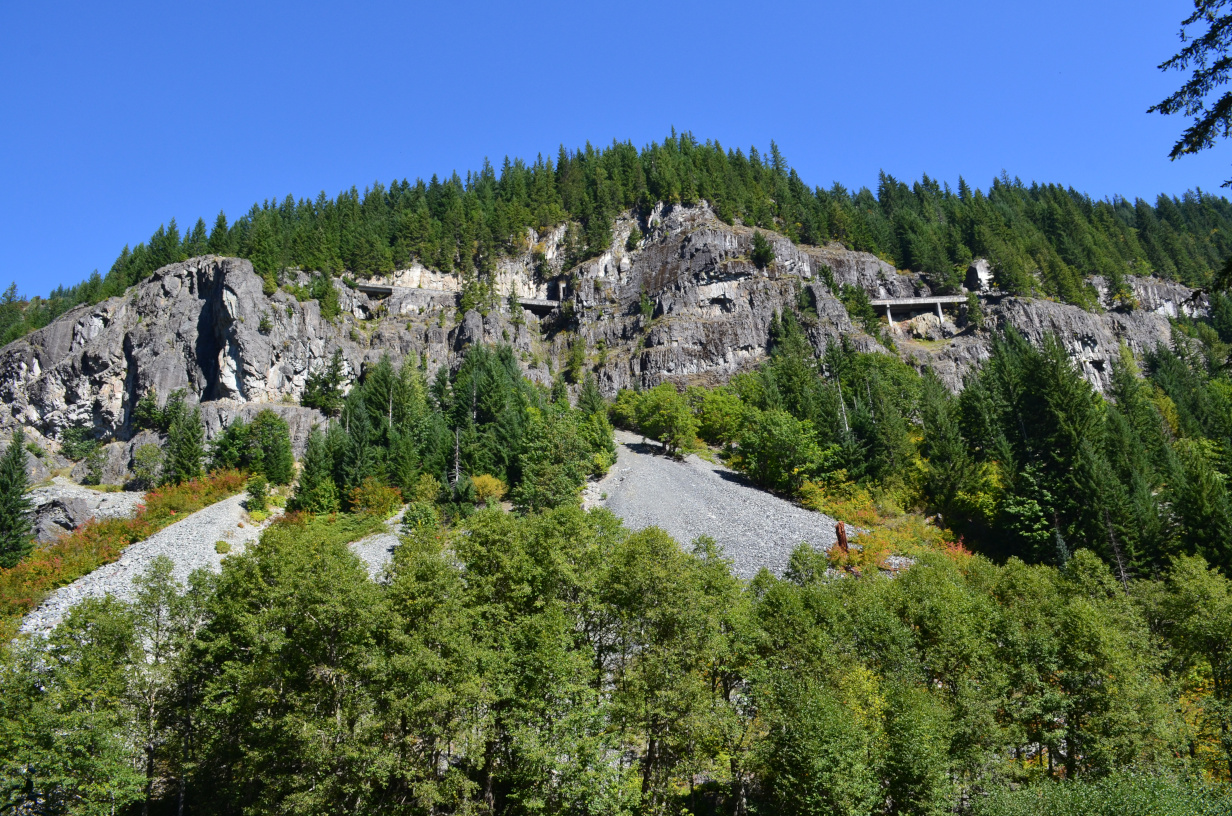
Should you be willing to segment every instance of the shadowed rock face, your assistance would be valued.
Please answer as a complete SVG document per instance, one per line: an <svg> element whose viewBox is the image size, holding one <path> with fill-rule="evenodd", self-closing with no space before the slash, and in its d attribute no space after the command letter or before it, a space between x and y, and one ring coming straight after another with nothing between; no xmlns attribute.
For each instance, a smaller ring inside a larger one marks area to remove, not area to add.
<svg viewBox="0 0 1232 816"><path fill-rule="evenodd" d="M267 296L249 261L206 255L158 270L126 295L81 308L0 350L0 431L20 422L43 445L68 426L84 422L96 428L99 436L122 441L108 445L105 481L118 482L131 464L131 414L141 394L156 389L161 402L176 388L201 405L210 438L238 414L249 418L264 407L275 408L292 426L293 444L298 454L312 425L325 421L318 412L298 406L310 370L322 366L341 348L348 378L385 355L426 365L430 377L439 366L456 364L467 344L507 342L532 380L548 384L572 344L584 339L603 392L664 382L721 382L765 357L768 331L775 314L806 306L802 322L811 341L819 352L841 336L865 351L886 351L853 323L829 284L862 287L872 298L906 298L932 294L920 276L898 271L871 255L842 248L797 246L770 232L776 263L760 270L750 260L753 229L722 223L705 204L693 207L658 207L647 218L619 217L614 224L612 249L549 282L534 278L531 251L501 262L495 283L502 303L485 315L473 311L457 318L458 286L435 286L445 278L421 269L388 280L398 288L387 298L370 297L336 282L342 313L335 321L323 320L317 301L300 302L285 290ZM1139 309L1095 314L1065 304L992 295L982 301L989 329L1012 325L1038 343L1048 332L1056 332L1085 373L1096 386L1105 386L1122 342L1136 355L1170 338L1168 316L1203 313L1204 301L1191 301L1190 289L1155 279L1130 279ZM899 325L892 332L899 354L917 365L930 367L953 389L989 354L989 333L956 326L952 315L919 332L919 326ZM512 290L522 297L560 294L565 314L541 321L524 311L516 322L502 298ZM555 246L564 230L534 236L554 273L559 263ZM632 251L624 247L634 225L645 235ZM650 317L642 313L643 296L652 307ZM1091 280L1106 300L1102 279Z"/></svg>

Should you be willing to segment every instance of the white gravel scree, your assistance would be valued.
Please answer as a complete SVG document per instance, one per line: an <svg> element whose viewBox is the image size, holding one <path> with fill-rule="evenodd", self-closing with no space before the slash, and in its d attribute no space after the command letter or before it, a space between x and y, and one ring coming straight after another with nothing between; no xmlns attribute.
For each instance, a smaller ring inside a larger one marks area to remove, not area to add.
<svg viewBox="0 0 1232 816"><path fill-rule="evenodd" d="M622 519L627 527L638 530L655 525L665 530L687 549L698 536L707 535L715 539L739 576L751 579L763 566L780 577L787 567L791 552L802 542L827 551L835 542L834 519L801 507L748 484L743 477L728 468L691 455L682 462L664 457L657 442L644 443L639 435L616 430L617 460L605 478L586 487L584 504L588 507L605 507Z"/></svg>
<svg viewBox="0 0 1232 816"><path fill-rule="evenodd" d="M134 594L133 578L143 573L157 556L166 554L174 563L173 578L184 584L194 570L204 566L218 573L223 555L215 551L215 543L221 539L231 544L231 553L242 553L247 544L256 540L264 526L246 522L242 506L246 496L239 494L191 514L149 537L126 548L117 561L105 565L72 583L56 590L36 609L26 616L19 631L23 633L47 633L57 625L70 607L87 598L101 598L108 594L124 600L130 600Z"/></svg>

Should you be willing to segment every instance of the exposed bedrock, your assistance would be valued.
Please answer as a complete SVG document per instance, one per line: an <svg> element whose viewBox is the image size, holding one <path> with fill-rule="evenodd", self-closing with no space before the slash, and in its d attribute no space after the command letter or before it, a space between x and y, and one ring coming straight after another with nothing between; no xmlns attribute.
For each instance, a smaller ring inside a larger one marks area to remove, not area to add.
<svg viewBox="0 0 1232 816"><path fill-rule="evenodd" d="M299 453L311 428L325 417L298 404L308 376L340 348L349 379L387 353L394 361L422 363L431 375L441 365L455 365L470 343L508 343L531 379L546 384L563 365L572 344L583 341L604 393L666 381L716 383L763 360L774 315L796 309L817 351L843 336L863 351L887 351L852 321L831 287L858 286L874 299L932 295L926 281L877 258L836 245L807 248L770 233L776 261L764 270L750 262L753 229L723 223L705 206L657 208L640 221L627 214L614 221L612 249L570 270L560 270L562 230L529 234L524 254L500 262L494 281L500 302L484 316L475 310L459 316L460 279L418 267L384 277L393 294L365 293L336 282L342 314L326 321L316 300L300 301L286 289L264 295L262 280L245 260L207 255L162 268L121 297L72 310L48 326L0 350L0 436L20 422L50 455L63 428L86 423L107 441L104 482L121 482L135 451L131 415L139 397L154 388L162 401L177 388L201 406L209 437L234 418L271 407L287 418ZM1130 279L1137 308L1117 312L1109 303L1098 313L1044 300L1000 296L988 286L986 264L976 269L987 329L968 328L959 314L903 316L890 333L902 358L935 368L950 388L960 388L964 376L990 353L990 330L1012 325L1037 343L1049 331L1058 335L1091 382L1103 388L1123 343L1137 355L1170 337L1169 317L1204 312L1205 303L1184 286L1154 279ZM526 299L561 299L564 308L541 321L531 310L510 313L506 294ZM634 225L644 234L637 246L625 248ZM1103 280L1091 280L1106 301Z"/></svg>

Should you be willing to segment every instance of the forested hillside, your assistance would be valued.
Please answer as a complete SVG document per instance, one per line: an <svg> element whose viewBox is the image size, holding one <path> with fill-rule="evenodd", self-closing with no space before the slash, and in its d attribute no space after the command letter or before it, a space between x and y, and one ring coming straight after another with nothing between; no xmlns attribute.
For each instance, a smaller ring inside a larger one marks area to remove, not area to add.
<svg viewBox="0 0 1232 816"><path fill-rule="evenodd" d="M0 305L0 344L41 326L74 305L116 295L164 265L207 252L248 258L272 282L284 267L369 276L417 261L428 267L472 277L492 271L498 257L525 249L526 229L569 224L562 250L565 268L605 250L611 242L611 219L627 209L649 212L657 202L689 204L707 199L722 219L774 230L801 244L836 242L881 256L900 268L923 273L940 292L956 290L967 264L976 256L991 260L1002 290L1018 294L1039 294L1091 308L1096 300L1083 278L1098 274L1110 280L1113 294L1125 294L1124 275L1154 275L1202 287L1232 251L1232 207L1226 199L1196 191L1178 198L1094 200L1068 187L1025 183L1003 176L981 191L960 178L956 190L927 177L910 185L883 174L876 191L808 187L773 144L767 156L752 148L747 152L674 134L640 150L628 143L569 151L562 147L556 159L505 160L498 173L487 161L479 171L411 183L405 180L344 191L334 198L268 200L231 221L221 212L211 225L201 219L183 232L174 221L159 227L147 242L124 248L108 272L27 301L11 288Z"/></svg>

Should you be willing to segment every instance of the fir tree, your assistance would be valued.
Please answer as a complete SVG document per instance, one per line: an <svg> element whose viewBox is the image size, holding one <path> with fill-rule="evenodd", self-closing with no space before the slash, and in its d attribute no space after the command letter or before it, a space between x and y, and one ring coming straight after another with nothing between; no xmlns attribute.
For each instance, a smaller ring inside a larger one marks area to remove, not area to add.
<svg viewBox="0 0 1232 816"><path fill-rule="evenodd" d="M13 567L29 553L31 547L29 514L32 504L27 496L28 480L25 468L26 463L25 438L23 430L17 426L4 455L0 459L0 567Z"/></svg>
<svg viewBox="0 0 1232 816"><path fill-rule="evenodd" d="M202 475L202 461L204 457L203 432L200 409L181 408L176 414L169 428L166 445L165 482L177 484L197 478Z"/></svg>
<svg viewBox="0 0 1232 816"><path fill-rule="evenodd" d="M600 392L593 374L588 371L583 380L577 403L578 409L587 415L606 415L606 404Z"/></svg>
<svg viewBox="0 0 1232 816"><path fill-rule="evenodd" d="M316 408L327 416L336 416L340 413L343 403L342 387L344 380L344 364L341 349L335 349L330 361L325 367L309 374L301 401L304 406Z"/></svg>
<svg viewBox="0 0 1232 816"><path fill-rule="evenodd" d="M302 468L296 492L288 506L289 510L320 514L337 512L340 506L338 490L333 477L333 457L326 438L320 431L314 428L309 437L306 450L302 462Z"/></svg>

